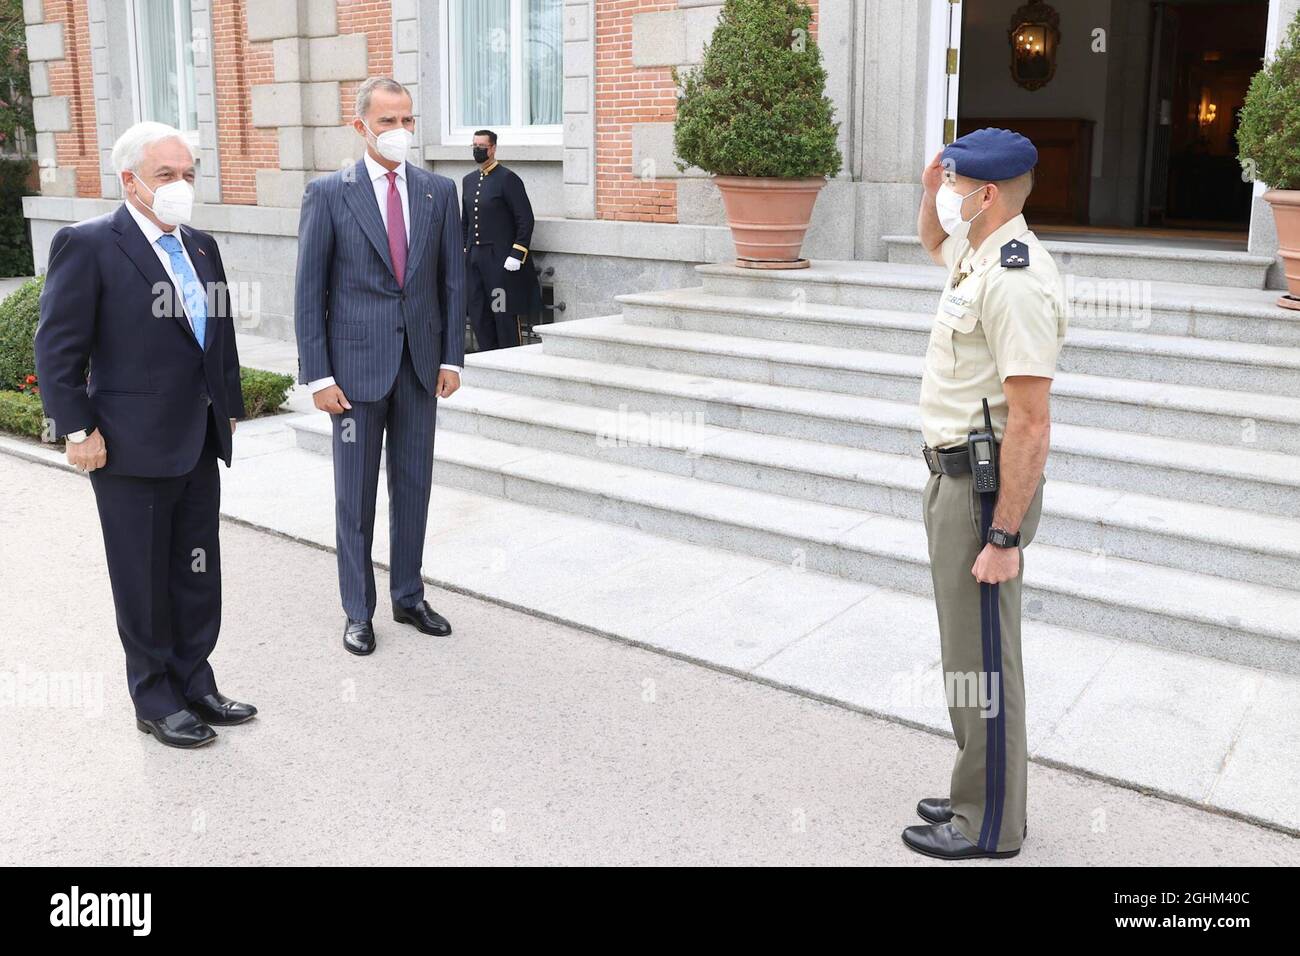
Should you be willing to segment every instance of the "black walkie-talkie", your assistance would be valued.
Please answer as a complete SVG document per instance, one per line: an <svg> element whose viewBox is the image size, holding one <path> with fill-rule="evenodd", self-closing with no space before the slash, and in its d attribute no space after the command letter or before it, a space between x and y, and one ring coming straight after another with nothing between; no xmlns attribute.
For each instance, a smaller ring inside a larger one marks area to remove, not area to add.
<svg viewBox="0 0 1300 956"><path fill-rule="evenodd" d="M985 422L985 430L970 431L968 438L968 448L972 473L975 489L978 493L992 493L998 490L997 448L987 399L983 399L983 407Z"/></svg>

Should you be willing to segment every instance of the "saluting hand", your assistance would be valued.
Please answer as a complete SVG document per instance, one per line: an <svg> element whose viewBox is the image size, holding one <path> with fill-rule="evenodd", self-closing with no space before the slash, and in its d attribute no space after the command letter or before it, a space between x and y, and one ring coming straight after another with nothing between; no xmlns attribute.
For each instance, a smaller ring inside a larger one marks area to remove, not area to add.
<svg viewBox="0 0 1300 956"><path fill-rule="evenodd" d="M1015 578L1020 572L1020 548L1000 548L990 543L986 543L971 570L974 577L982 583L999 584Z"/></svg>
<svg viewBox="0 0 1300 956"><path fill-rule="evenodd" d="M942 149L936 154L930 164L924 169L921 180L927 195L934 196L944 183L944 168L941 163Z"/></svg>

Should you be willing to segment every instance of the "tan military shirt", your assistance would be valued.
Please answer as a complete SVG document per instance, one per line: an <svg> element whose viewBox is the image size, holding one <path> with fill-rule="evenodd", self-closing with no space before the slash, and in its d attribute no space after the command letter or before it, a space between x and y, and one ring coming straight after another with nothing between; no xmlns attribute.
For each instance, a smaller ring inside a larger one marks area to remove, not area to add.
<svg viewBox="0 0 1300 956"><path fill-rule="evenodd" d="M996 436L1000 439L1007 420L1007 406L1001 383L1010 376L1054 377L1056 363L1067 325L1062 284L1054 262L1028 227L1023 216L1017 216L998 229L973 250L967 240L945 239L941 251L949 272L933 325L923 373L920 406L923 437L929 447L944 448L965 443L970 430L983 427L982 399L987 397ZM1025 247L1030 264L1017 269L1002 265L1002 247L1013 239Z"/></svg>

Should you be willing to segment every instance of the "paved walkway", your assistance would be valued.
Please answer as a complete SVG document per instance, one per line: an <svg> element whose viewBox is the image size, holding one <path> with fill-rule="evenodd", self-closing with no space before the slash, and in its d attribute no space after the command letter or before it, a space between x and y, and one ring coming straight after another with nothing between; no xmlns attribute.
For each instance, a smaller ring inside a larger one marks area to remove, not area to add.
<svg viewBox="0 0 1300 956"><path fill-rule="evenodd" d="M0 806L0 864L782 863L943 865L909 854L897 837L919 795L943 792L952 746L944 738L444 590L429 595L456 627L451 639L430 639L380 619L378 653L361 660L341 649L333 556L322 549L227 522L223 526L225 622L214 662L223 690L261 705L263 716L194 753L165 750L133 729L92 494L81 476L0 453L0 520L5 542L0 588L9 639L0 643ZM1030 766L1030 839L1014 862L970 865L1300 864L1300 843L1284 834L1035 763ZM440 566L483 559L484 546L469 534L436 536ZM274 443L240 430L243 467L222 475L238 501L238 474ZM271 510L311 478L284 474L259 489ZM43 700L33 694L43 678L61 690Z"/></svg>

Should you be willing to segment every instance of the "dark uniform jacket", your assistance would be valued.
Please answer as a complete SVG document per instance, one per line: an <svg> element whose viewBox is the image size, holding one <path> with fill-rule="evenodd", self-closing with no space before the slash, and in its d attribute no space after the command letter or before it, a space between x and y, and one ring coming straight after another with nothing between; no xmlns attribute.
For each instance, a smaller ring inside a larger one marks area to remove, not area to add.
<svg viewBox="0 0 1300 956"><path fill-rule="evenodd" d="M505 289L505 313L511 315L532 314L540 310L541 296L537 273L530 252L535 221L525 187L519 176L499 163L493 163L486 172L476 168L464 177L462 192L462 228L466 253L475 245L491 247L489 287ZM506 271L503 264L510 255L522 260L522 268L515 272Z"/></svg>

